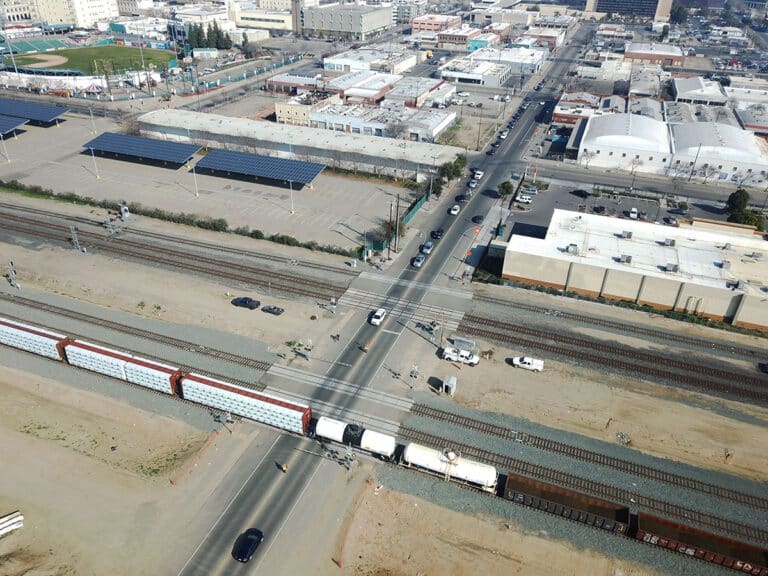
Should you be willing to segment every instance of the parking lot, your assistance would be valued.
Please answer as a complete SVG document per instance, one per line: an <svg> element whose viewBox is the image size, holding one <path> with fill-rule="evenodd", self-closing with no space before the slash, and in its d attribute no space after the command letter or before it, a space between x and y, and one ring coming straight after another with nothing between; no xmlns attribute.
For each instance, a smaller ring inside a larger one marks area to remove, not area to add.
<svg viewBox="0 0 768 576"><path fill-rule="evenodd" d="M364 235L370 235L388 220L391 203L400 195L401 208L409 204L413 192L388 182L372 179L338 176L326 171L318 177L312 187L290 190L287 186L195 174L186 167L175 169L116 159L92 157L82 146L97 135L107 131L120 131L123 127L103 118L90 118L67 114L59 127L25 127L18 137L5 141L9 162L0 163L0 178L4 181L16 180L28 185L37 185L59 192L71 192L96 199L123 200L176 213L184 213L226 219L230 228L245 227L261 230L267 234L286 234L303 240L338 246L350 249L362 244Z"/></svg>

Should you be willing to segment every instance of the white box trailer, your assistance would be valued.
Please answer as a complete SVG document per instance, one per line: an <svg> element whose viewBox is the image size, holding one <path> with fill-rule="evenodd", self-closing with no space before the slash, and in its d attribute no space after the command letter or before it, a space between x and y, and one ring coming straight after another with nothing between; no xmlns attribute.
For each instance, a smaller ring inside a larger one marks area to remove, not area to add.
<svg viewBox="0 0 768 576"><path fill-rule="evenodd" d="M388 460L394 456L396 448L396 440L394 437L367 429L363 432L360 444L361 449L365 450L378 455Z"/></svg>
<svg viewBox="0 0 768 576"><path fill-rule="evenodd" d="M477 486L484 490L492 492L496 489L498 476L495 467L462 458L454 453L448 452L447 453L410 442L405 448L403 454L403 461L410 466L416 466L433 472L442 476L449 476Z"/></svg>
<svg viewBox="0 0 768 576"><path fill-rule="evenodd" d="M131 360L130 353L109 349L92 343L81 341L70 341L65 346L65 351L68 363L75 366L123 380L127 380L125 372L125 363Z"/></svg>
<svg viewBox="0 0 768 576"><path fill-rule="evenodd" d="M181 379L181 389L183 398L289 431L306 435L311 417L311 408L264 392L256 392L235 384L192 373L188 373Z"/></svg>
<svg viewBox="0 0 768 576"><path fill-rule="evenodd" d="M0 322L0 343L46 357L57 360L63 360L62 349L66 335L53 332L34 326L2 318Z"/></svg>
<svg viewBox="0 0 768 576"><path fill-rule="evenodd" d="M317 419L315 430L315 434L317 437L327 439L339 443L344 443L344 432L347 426L347 423L325 417L321 417Z"/></svg>

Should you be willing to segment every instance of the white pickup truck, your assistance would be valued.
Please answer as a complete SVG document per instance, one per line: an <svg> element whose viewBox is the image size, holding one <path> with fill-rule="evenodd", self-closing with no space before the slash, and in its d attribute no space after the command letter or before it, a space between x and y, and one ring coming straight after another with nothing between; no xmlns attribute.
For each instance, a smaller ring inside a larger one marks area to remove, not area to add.
<svg viewBox="0 0 768 576"><path fill-rule="evenodd" d="M513 365L517 367L538 372L542 371L544 366L543 360L526 357L515 357L512 361Z"/></svg>
<svg viewBox="0 0 768 576"><path fill-rule="evenodd" d="M444 348L442 355L443 359L451 361L457 361L472 366L476 366L479 362L480 359L478 355L468 351L455 348Z"/></svg>

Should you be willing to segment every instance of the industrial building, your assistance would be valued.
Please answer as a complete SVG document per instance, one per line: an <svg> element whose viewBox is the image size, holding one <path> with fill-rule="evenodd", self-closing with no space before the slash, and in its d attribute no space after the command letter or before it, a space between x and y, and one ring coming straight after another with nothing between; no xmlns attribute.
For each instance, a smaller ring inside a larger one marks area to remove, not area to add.
<svg viewBox="0 0 768 576"><path fill-rule="evenodd" d="M502 272L502 280L555 289L608 300L624 300L658 309L686 312L748 328L768 331L768 243L762 233L756 233L752 227L704 220L683 221L678 228L650 222L555 209L545 239L514 234L507 245Z"/></svg>
<svg viewBox="0 0 768 576"><path fill-rule="evenodd" d="M301 28L303 33L310 35L328 36L350 40L363 41L379 36L388 29L392 27L392 5L372 6L348 4L333 4L324 6L304 7L301 11Z"/></svg>
<svg viewBox="0 0 768 576"><path fill-rule="evenodd" d="M700 76L685 78L674 78L672 86L675 101L697 104L704 104L710 106L723 106L727 103L728 98L719 82L712 80L708 80Z"/></svg>
<svg viewBox="0 0 768 576"><path fill-rule="evenodd" d="M420 181L427 180L431 166L451 162L465 152L464 148L361 135L332 129L322 130L300 126L292 126L268 122L174 109L161 109L144 114L138 118L138 127L143 135L169 141L197 143L204 146L321 163L333 168L393 176L399 178L414 178Z"/></svg>
<svg viewBox="0 0 768 576"><path fill-rule="evenodd" d="M757 178L760 183L768 170L768 144L753 133L731 125L716 122L666 123L649 117L632 114L610 114L588 117L578 142L573 143L578 146L577 160L582 166L661 174L673 177L692 177L740 183L747 179Z"/></svg>
<svg viewBox="0 0 768 576"><path fill-rule="evenodd" d="M337 93L345 102L356 103L362 103L372 105L380 102L403 76L373 71L364 71L350 72L337 77L327 77L315 70L307 70L278 74L268 79L266 83L267 89L277 92L297 93L318 91ZM431 81L424 79L425 87Z"/></svg>
<svg viewBox="0 0 768 576"><path fill-rule="evenodd" d="M681 49L677 46L669 44L641 42L631 42L626 45L624 59L643 64L657 64L663 66L667 66L682 67L685 59Z"/></svg>

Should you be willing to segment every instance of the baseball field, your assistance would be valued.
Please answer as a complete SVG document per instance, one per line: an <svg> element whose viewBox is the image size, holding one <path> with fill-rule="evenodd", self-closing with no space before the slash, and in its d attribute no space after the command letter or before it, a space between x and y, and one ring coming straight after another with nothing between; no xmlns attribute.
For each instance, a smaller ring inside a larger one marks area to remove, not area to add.
<svg viewBox="0 0 768 576"><path fill-rule="evenodd" d="M88 75L115 74L122 73L128 70L142 70L142 55L145 69L163 69L169 61L176 57L175 52L162 50L112 45L104 46L65 49L15 56L16 66L25 67L65 69L79 70Z"/></svg>

